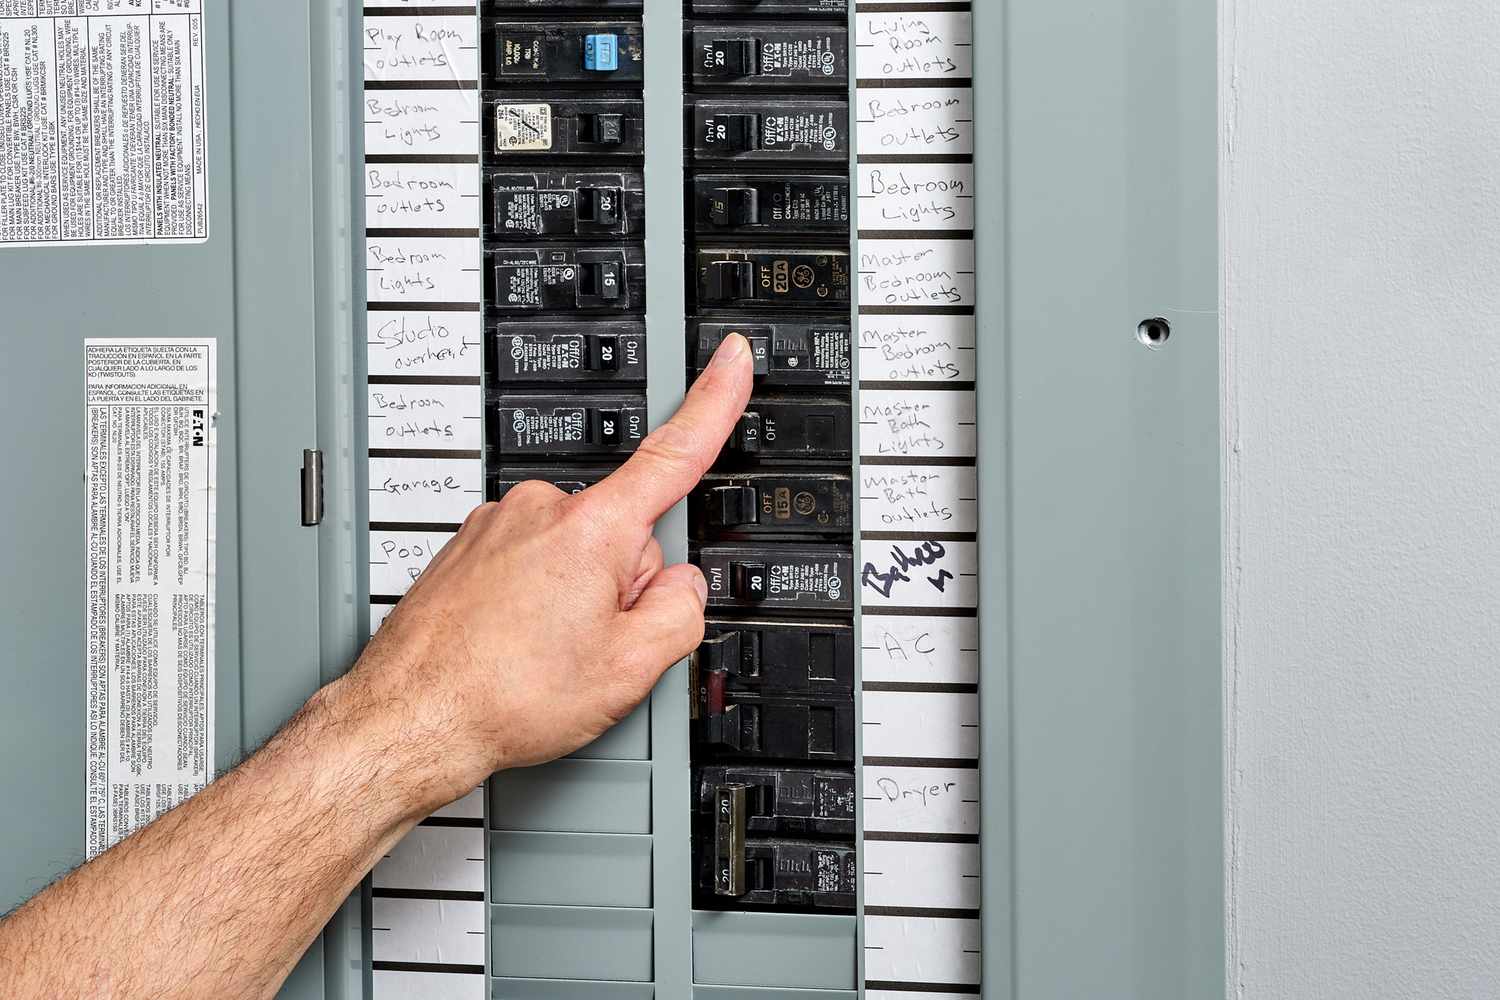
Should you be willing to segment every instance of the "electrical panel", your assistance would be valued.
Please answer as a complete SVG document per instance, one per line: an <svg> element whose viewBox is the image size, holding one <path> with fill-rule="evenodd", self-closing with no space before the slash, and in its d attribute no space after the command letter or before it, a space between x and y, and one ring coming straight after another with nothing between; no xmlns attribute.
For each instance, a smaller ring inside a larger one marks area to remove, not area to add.
<svg viewBox="0 0 1500 1000"><path fill-rule="evenodd" d="M700 482L655 527L666 560L696 562L712 587L703 640L638 709L569 757L505 773L425 819L389 851L287 985L286 1000L762 1000L978 997L1020 968L1039 994L1198 997L1221 993L1213 9L1187 0L1130 3L1128 16L1080 16L1083 5L972 0L371 0L233 18L223 4L0 4L0 49L26 53L0 130L0 187L22 194L1 221L17 515L1 527L26 570L1 604L23 662L61 659L0 711L16 742L36 752L0 759L0 787L25 819L0 871L0 911L175 795L223 771L346 668L484 500L502 500L524 482L586 493L629 459L732 333L746 337L754 370L754 396ZM131 495L132 463L155 431L125 414L123 436L95 435L97 299L78 292L78 263L108 295L108 337L146 355L165 344L170 384L208 395L178 429L216 470L186 539L193 596L212 599L204 645L118 685L110 661L147 614L81 601L123 550L57 512L80 485L78 447L126 447L126 464L85 461L85 511ZM157 749L142 809L113 810L105 735L144 719ZM110 137L137 135L127 162L91 188ZM172 678L211 681L213 694L172 714ZM1121 943L1119 929L1146 914L1158 932Z"/></svg>

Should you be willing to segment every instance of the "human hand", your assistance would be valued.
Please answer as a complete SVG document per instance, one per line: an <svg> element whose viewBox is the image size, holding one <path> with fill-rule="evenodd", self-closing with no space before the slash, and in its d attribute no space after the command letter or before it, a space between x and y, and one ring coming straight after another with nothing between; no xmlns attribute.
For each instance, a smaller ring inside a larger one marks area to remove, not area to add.
<svg viewBox="0 0 1500 1000"><path fill-rule="evenodd" d="M421 808L436 808L472 789L494 770L549 761L592 742L636 708L667 668L690 653L703 638L707 587L700 571L692 565L664 566L663 551L651 534L655 522L694 487L717 456L748 401L753 380L749 344L737 334L726 339L673 418L643 441L637 451L614 475L573 497L541 481L526 483L472 512L456 536L438 553L378 632L345 682L394 749L410 750L420 761L409 769Z"/></svg>

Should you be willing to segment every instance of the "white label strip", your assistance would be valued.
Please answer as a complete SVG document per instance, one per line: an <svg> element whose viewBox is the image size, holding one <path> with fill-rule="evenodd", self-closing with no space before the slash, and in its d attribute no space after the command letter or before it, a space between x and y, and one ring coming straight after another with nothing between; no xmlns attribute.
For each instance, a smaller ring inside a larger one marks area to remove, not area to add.
<svg viewBox="0 0 1500 1000"><path fill-rule="evenodd" d="M970 88L938 89L914 88L872 88L858 90L856 101L858 154L888 156L972 155L974 150L973 100Z"/></svg>
<svg viewBox="0 0 1500 1000"><path fill-rule="evenodd" d="M87 339L85 343L86 651L86 853L92 858L203 788L212 776L214 763L215 573L217 440L216 345L214 340Z"/></svg>
<svg viewBox="0 0 1500 1000"><path fill-rule="evenodd" d="M398 597L406 592L451 537L451 533L371 530L370 535L370 591L372 595Z"/></svg>
<svg viewBox="0 0 1500 1000"><path fill-rule="evenodd" d="M862 727L864 752L867 757L906 758L945 760L976 760L979 747L979 704L977 695L951 693L864 691Z"/></svg>
<svg viewBox="0 0 1500 1000"><path fill-rule="evenodd" d="M861 525L866 532L906 531L918 536L923 532L969 533L977 532L977 472L974 467L954 466L903 466L865 465L860 468Z"/></svg>
<svg viewBox="0 0 1500 1000"><path fill-rule="evenodd" d="M919 617L868 612L861 617L862 681L870 683L976 684L979 678L978 623L977 618ZM864 542L866 548L874 543Z"/></svg>
<svg viewBox="0 0 1500 1000"><path fill-rule="evenodd" d="M369 447L377 449L448 450L476 451L482 448L482 392L478 385L402 385L370 385L368 391Z"/></svg>
<svg viewBox="0 0 1500 1000"><path fill-rule="evenodd" d="M0 129L0 191L6 192L0 220L0 247L57 244L140 244L201 242L209 236L207 117L204 26L201 0L175 0L171 3L35 3L0 2L1 104L6 128ZM85 16L91 10L109 16Z"/></svg>
<svg viewBox="0 0 1500 1000"><path fill-rule="evenodd" d="M367 301L387 308L367 308L368 408L368 446L386 453L478 452L483 439L482 202L479 74L482 38L477 5L445 0L376 1L362 23L365 78L383 84L363 94L365 149L377 161L364 164L365 245ZM420 972L377 971L372 981L375 1000L481 1000L488 995L485 902L375 897L372 930L375 960L452 966ZM477 790L436 813L438 817L481 821L473 826L419 825L373 873L376 887L413 893L484 892L484 792ZM417 457L369 458L369 515L372 521L440 525L459 524L483 499L483 465L479 459ZM450 536L441 530L373 531L369 539L369 591L380 598L403 595ZM371 628L376 630L395 607L371 604ZM439 158L467 158L468 162L431 162Z"/></svg>
<svg viewBox="0 0 1500 1000"><path fill-rule="evenodd" d="M480 97L476 90L373 90L365 92L364 109L364 133L366 154L373 155L478 155L480 148Z"/></svg>
<svg viewBox="0 0 1500 1000"><path fill-rule="evenodd" d="M866 457L910 457L971 458L976 456L977 439L974 392L865 390L859 393L861 449Z"/></svg>
<svg viewBox="0 0 1500 1000"><path fill-rule="evenodd" d="M860 468L863 719L864 881L866 905L893 911L975 911L980 906L979 846L929 839L980 834L979 770L884 766L880 761L976 761L979 750L979 696L973 692L923 689L922 685L979 685L978 620L972 617L907 614L912 609L970 611L978 603L978 519L976 393L977 363L975 244L974 93L966 84L973 68L972 17L965 4L918 4L883 3L855 12L856 70L862 85L856 95L859 301L859 417L862 455L867 459L911 459L900 466L865 462ZM865 979L873 999L890 983L895 996L958 1000L941 986L971 987L979 982L978 922L875 915L867 914Z"/></svg>
<svg viewBox="0 0 1500 1000"><path fill-rule="evenodd" d="M424 826L414 829L377 864L372 873L372 885L378 889L458 891L480 892L484 890L485 869L484 864L485 831L478 827Z"/></svg>
<svg viewBox="0 0 1500 1000"><path fill-rule="evenodd" d="M479 229L482 213L479 169L477 163L397 164L368 164L365 169L366 223L368 229L414 228Z"/></svg>
<svg viewBox="0 0 1500 1000"><path fill-rule="evenodd" d="M467 81L478 79L479 73L478 21L471 16L434 16L403 18L369 18L364 23L364 71L366 81L399 82L443 80Z"/></svg>
<svg viewBox="0 0 1500 1000"><path fill-rule="evenodd" d="M972 16L967 12L947 12L860 12L855 15L855 32L857 76L861 79L936 79L972 77Z"/></svg>
<svg viewBox="0 0 1500 1000"><path fill-rule="evenodd" d="M370 636L374 636L384 622L395 609L395 605L379 604L370 604Z"/></svg>
<svg viewBox="0 0 1500 1000"><path fill-rule="evenodd" d="M368 374L372 376L466 376L480 379L483 368L482 335L482 317L478 311L468 312L417 310L407 311L374 310L367 313L368 347Z"/></svg>
<svg viewBox="0 0 1500 1000"><path fill-rule="evenodd" d="M974 316L870 315L859 316L860 378L862 382L971 382L975 380L976 323Z"/></svg>
<svg viewBox="0 0 1500 1000"><path fill-rule="evenodd" d="M486 977L478 975L459 976L441 973L375 970L372 981L372 1000L489 1000L489 985ZM913 1000L909 994L899 1000ZM944 998L944 1000L962 1000L962 998Z"/></svg>
<svg viewBox="0 0 1500 1000"><path fill-rule="evenodd" d="M976 985L980 980L981 927L978 919L899 917L869 915L865 922L865 973L867 981Z"/></svg>
<svg viewBox="0 0 1500 1000"><path fill-rule="evenodd" d="M480 787L452 803L439 809L432 814L434 817L449 818L482 819L484 815L484 789Z"/></svg>
<svg viewBox="0 0 1500 1000"><path fill-rule="evenodd" d="M979 909L981 900L980 851L977 844L959 843L908 843L885 841L869 841L864 846L865 905L873 907L899 907L949 909Z"/></svg>
<svg viewBox="0 0 1500 1000"><path fill-rule="evenodd" d="M860 307L880 306L909 308L974 307L976 292L974 243L968 240L940 240L928 241L863 239L859 240Z"/></svg>
<svg viewBox="0 0 1500 1000"><path fill-rule="evenodd" d="M979 770L963 768L887 766L866 764L862 769L865 833L910 834L974 835L979 832Z"/></svg>
<svg viewBox="0 0 1500 1000"><path fill-rule="evenodd" d="M458 900L391 898L376 896L372 901L372 959L379 962L432 963L459 965L483 965L485 961L486 904L482 901Z"/></svg>
<svg viewBox="0 0 1500 1000"><path fill-rule="evenodd" d="M369 237L366 247L367 293L370 301L396 303L479 302L482 294L481 274L482 246L478 238L402 237Z"/></svg>
<svg viewBox="0 0 1500 1000"><path fill-rule="evenodd" d="M860 228L864 231L965 231L974 229L974 168L972 164L881 164L861 164L857 171Z"/></svg>
<svg viewBox="0 0 1500 1000"><path fill-rule="evenodd" d="M965 541L928 540L866 541L862 544L861 597L866 608L877 609L884 607L966 609L976 608L978 603L978 556L976 543Z"/></svg>
<svg viewBox="0 0 1500 1000"><path fill-rule="evenodd" d="M472 509L483 502L482 463L477 459L371 458L370 463L370 488L369 517L372 522L408 522L432 524L461 524Z"/></svg>

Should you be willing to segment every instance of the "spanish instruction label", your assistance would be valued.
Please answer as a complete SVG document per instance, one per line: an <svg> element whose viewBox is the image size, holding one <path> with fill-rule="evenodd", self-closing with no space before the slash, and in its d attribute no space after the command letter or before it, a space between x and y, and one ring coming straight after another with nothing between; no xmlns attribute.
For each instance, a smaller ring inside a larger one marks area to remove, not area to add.
<svg viewBox="0 0 1500 1000"><path fill-rule="evenodd" d="M202 0L0 0L0 206L0 245L197 242L208 238L207 148Z"/></svg>
<svg viewBox="0 0 1500 1000"><path fill-rule="evenodd" d="M85 342L87 597L86 670L87 710L86 780L87 854L91 858L203 788L213 774L214 560L216 489L215 341L90 339Z"/></svg>

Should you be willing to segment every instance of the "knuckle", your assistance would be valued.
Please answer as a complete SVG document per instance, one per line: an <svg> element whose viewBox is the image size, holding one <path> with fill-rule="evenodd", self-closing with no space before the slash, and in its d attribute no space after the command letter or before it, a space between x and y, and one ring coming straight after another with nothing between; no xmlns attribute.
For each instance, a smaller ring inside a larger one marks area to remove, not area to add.
<svg viewBox="0 0 1500 1000"><path fill-rule="evenodd" d="M651 432L639 447L637 453L642 453L651 461L672 467L699 471L700 461L698 443L694 434L676 421L670 421Z"/></svg>
<svg viewBox="0 0 1500 1000"><path fill-rule="evenodd" d="M501 507L500 503L493 501L487 501L474 508L466 517L461 529L477 530L492 519Z"/></svg>
<svg viewBox="0 0 1500 1000"><path fill-rule="evenodd" d="M560 489L549 483L538 480L529 480L520 483L510 489L503 500L501 505L512 507L527 506L549 502L554 502L565 495Z"/></svg>

